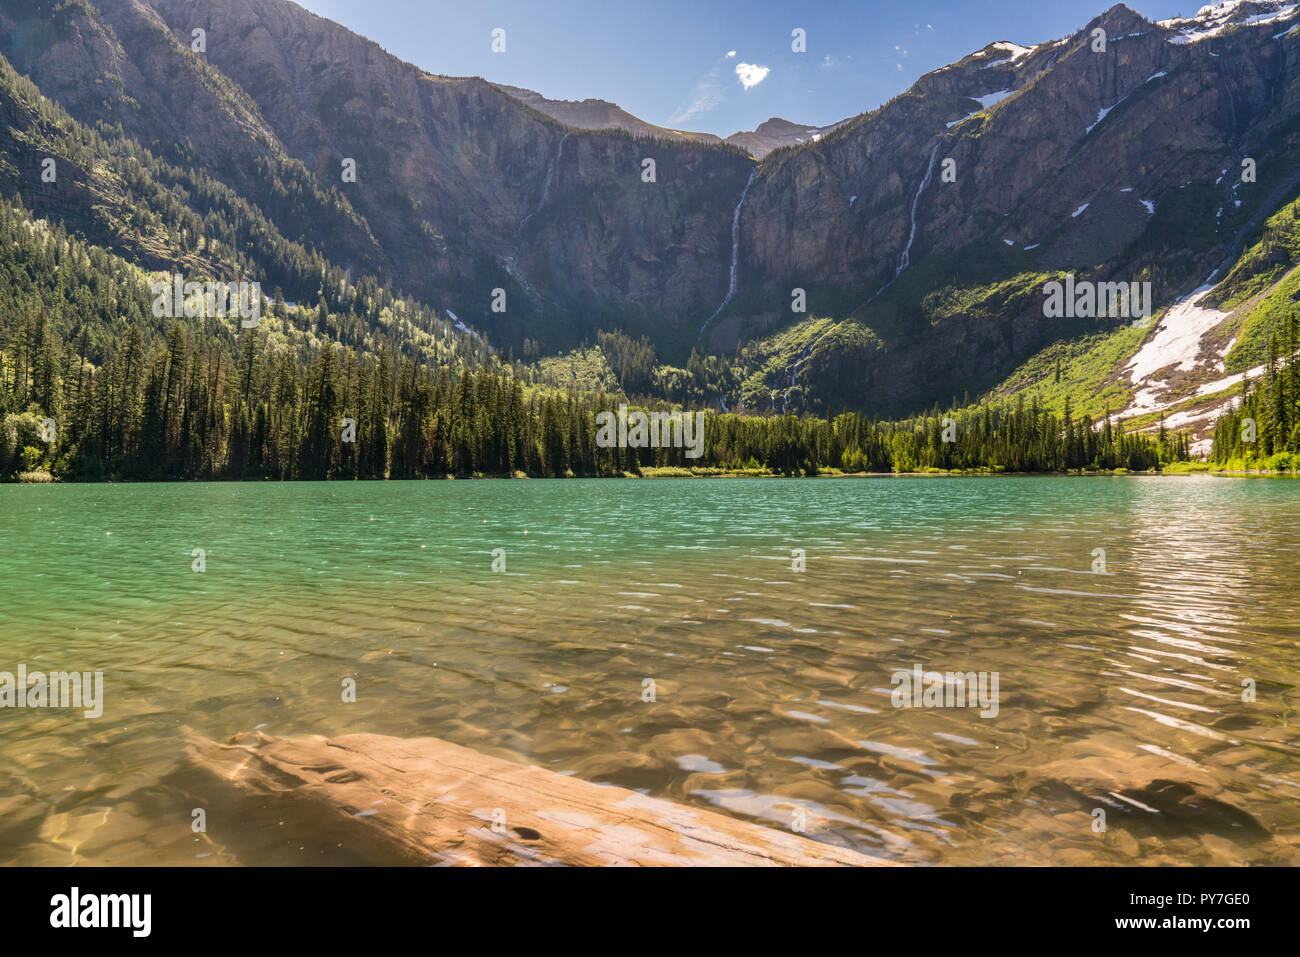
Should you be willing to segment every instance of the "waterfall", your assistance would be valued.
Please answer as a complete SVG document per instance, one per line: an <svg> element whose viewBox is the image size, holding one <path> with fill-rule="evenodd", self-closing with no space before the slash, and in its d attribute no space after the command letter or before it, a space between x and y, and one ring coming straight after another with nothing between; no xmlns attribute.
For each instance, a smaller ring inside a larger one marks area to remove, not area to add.
<svg viewBox="0 0 1300 957"><path fill-rule="evenodd" d="M917 230L917 210L921 196L931 180L938 150L940 144L936 144L931 152L926 173L918 188L911 206L911 218L910 231L906 246L902 254L901 261L896 271L895 279L910 265L910 252Z"/></svg>
<svg viewBox="0 0 1300 957"><path fill-rule="evenodd" d="M564 133L557 145L557 150L548 167L547 176L544 185L542 198L537 208L534 213L540 210L545 203L549 201L554 175L562 156L563 146L567 138L568 133Z"/></svg>
<svg viewBox="0 0 1300 957"><path fill-rule="evenodd" d="M563 146L568 134L566 132L558 142L556 152L548 164L542 195L536 207L522 219L517 229L514 252L512 258L506 265L507 271L523 285L532 291L531 287L518 271L518 262L524 229L528 223L549 201L554 177L562 155Z"/></svg>
<svg viewBox="0 0 1300 957"><path fill-rule="evenodd" d="M815 346L820 339L815 339L809 345L802 356L794 363L790 370L791 379L791 383L785 390L783 396L782 412L783 416L787 412L789 395L791 390L796 386L800 367L803 364L809 359Z"/></svg>
<svg viewBox="0 0 1300 957"><path fill-rule="evenodd" d="M742 208L749 190L757 172L757 165L749 176L733 214L732 235L732 245L728 291L722 302L712 315L706 320L697 337L697 345L701 342L708 325L725 309L736 292L739 242L739 225Z"/></svg>

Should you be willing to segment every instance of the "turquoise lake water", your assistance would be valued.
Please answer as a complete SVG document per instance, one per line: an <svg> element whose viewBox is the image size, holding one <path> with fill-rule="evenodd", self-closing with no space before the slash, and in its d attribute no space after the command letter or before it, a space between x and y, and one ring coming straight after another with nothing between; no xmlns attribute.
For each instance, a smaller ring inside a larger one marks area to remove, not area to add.
<svg viewBox="0 0 1300 957"><path fill-rule="evenodd" d="M368 847L321 840L317 822L275 814L221 790L190 762L185 743L257 729L279 735L363 732L443 738L489 753L786 829L801 810L811 837L907 862L927 864L1300 864L1300 482L1197 477L626 480L0 486L0 671L103 671L103 713L0 707L0 860L12 863L259 864L384 862ZM997 716L969 708L894 708L892 674L919 665L927 671L998 674ZM192 808L207 809L208 833L191 832ZM356 682L356 703L341 700L347 678Z"/></svg>

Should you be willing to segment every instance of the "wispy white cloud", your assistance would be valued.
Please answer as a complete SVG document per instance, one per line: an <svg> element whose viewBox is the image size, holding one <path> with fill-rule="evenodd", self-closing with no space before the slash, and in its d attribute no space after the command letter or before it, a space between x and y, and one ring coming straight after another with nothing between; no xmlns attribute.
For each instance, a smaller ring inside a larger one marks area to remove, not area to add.
<svg viewBox="0 0 1300 957"><path fill-rule="evenodd" d="M742 62L736 66L735 71L743 87L749 89L761 83L770 73L769 67L746 63Z"/></svg>
<svg viewBox="0 0 1300 957"><path fill-rule="evenodd" d="M723 70L726 56L715 63L696 83L686 97L668 118L667 125L676 126L689 124L698 117L711 111L723 100L725 93Z"/></svg>
<svg viewBox="0 0 1300 957"><path fill-rule="evenodd" d="M684 99L667 119L668 126L684 126L715 109L727 96L728 86L726 75L730 60L737 56L737 51L731 50L717 60L696 82ZM748 89L761 83L770 73L770 67L741 62L735 66L734 70L743 88Z"/></svg>

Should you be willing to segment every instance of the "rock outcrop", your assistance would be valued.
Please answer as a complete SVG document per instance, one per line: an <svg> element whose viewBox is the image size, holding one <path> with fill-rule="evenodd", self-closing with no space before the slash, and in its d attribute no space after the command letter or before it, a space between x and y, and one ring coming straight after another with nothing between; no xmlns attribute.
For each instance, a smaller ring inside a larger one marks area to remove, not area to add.
<svg viewBox="0 0 1300 957"><path fill-rule="evenodd" d="M406 739L372 734L278 738L252 732L222 744L195 737L190 752L197 765L234 788L270 799L273 808L310 809L338 826L348 824L359 854L369 849L412 864L729 865L827 865L880 866L890 862L789 832L747 823L710 810L680 806L618 787L597 785L540 768L497 759L435 738Z"/></svg>

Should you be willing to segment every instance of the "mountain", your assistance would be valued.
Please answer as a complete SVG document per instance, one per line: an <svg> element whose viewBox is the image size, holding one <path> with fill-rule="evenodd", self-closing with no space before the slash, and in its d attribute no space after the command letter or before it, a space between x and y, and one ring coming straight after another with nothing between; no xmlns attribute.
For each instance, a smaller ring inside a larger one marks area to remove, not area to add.
<svg viewBox="0 0 1300 957"><path fill-rule="evenodd" d="M1289 214L1300 190L1300 16L1295 5L1269 0L1222 3L1192 17L1154 23L1117 4L1066 37L1029 46L997 41L923 77L887 104L829 128L803 127L775 118L726 140L654 127L599 99L567 103L479 79L436 76L285 0L0 0L0 52L10 70L2 109L3 193L140 268L238 273L282 286L286 301L338 303L359 281L455 317L504 351L560 358L605 330L637 340L637 388L671 399L695 394L718 407L822 413L845 408L899 415L959 396L1034 394L1052 408L1124 411L1144 427L1164 410L1206 429L1240 373L1252 371L1287 310ZM1048 316L1042 288L1072 273L1078 281L1152 283L1153 320ZM60 159L58 185L40 181L41 158ZM378 308L346 305L358 322L376 319ZM1255 178L1242 181L1243 161L1254 160Z"/></svg>
<svg viewBox="0 0 1300 957"><path fill-rule="evenodd" d="M717 135L684 131L655 126L636 117L614 104L600 99L587 99L576 101L549 99L534 91L502 84L494 84L501 90L515 99L565 125L576 129L599 130L618 129L637 137L680 138L684 141L715 143L722 141Z"/></svg>
<svg viewBox="0 0 1300 957"><path fill-rule="evenodd" d="M725 141L740 147L758 160L778 149L817 142L821 137L843 125L847 120L824 127L812 127L796 124L780 118L774 117L762 123L754 131L741 131L728 136Z"/></svg>
<svg viewBox="0 0 1300 957"><path fill-rule="evenodd" d="M712 134L691 132L655 126L632 115L615 104L599 99L577 101L549 99L532 90L501 84L494 84L501 90L520 102L569 127L590 130L621 130L635 137L648 137L687 142L712 143L724 142L722 138ZM754 131L741 131L726 137L725 141L740 148L757 160L776 149L814 142L846 121L823 127L805 126L774 117L762 123Z"/></svg>

